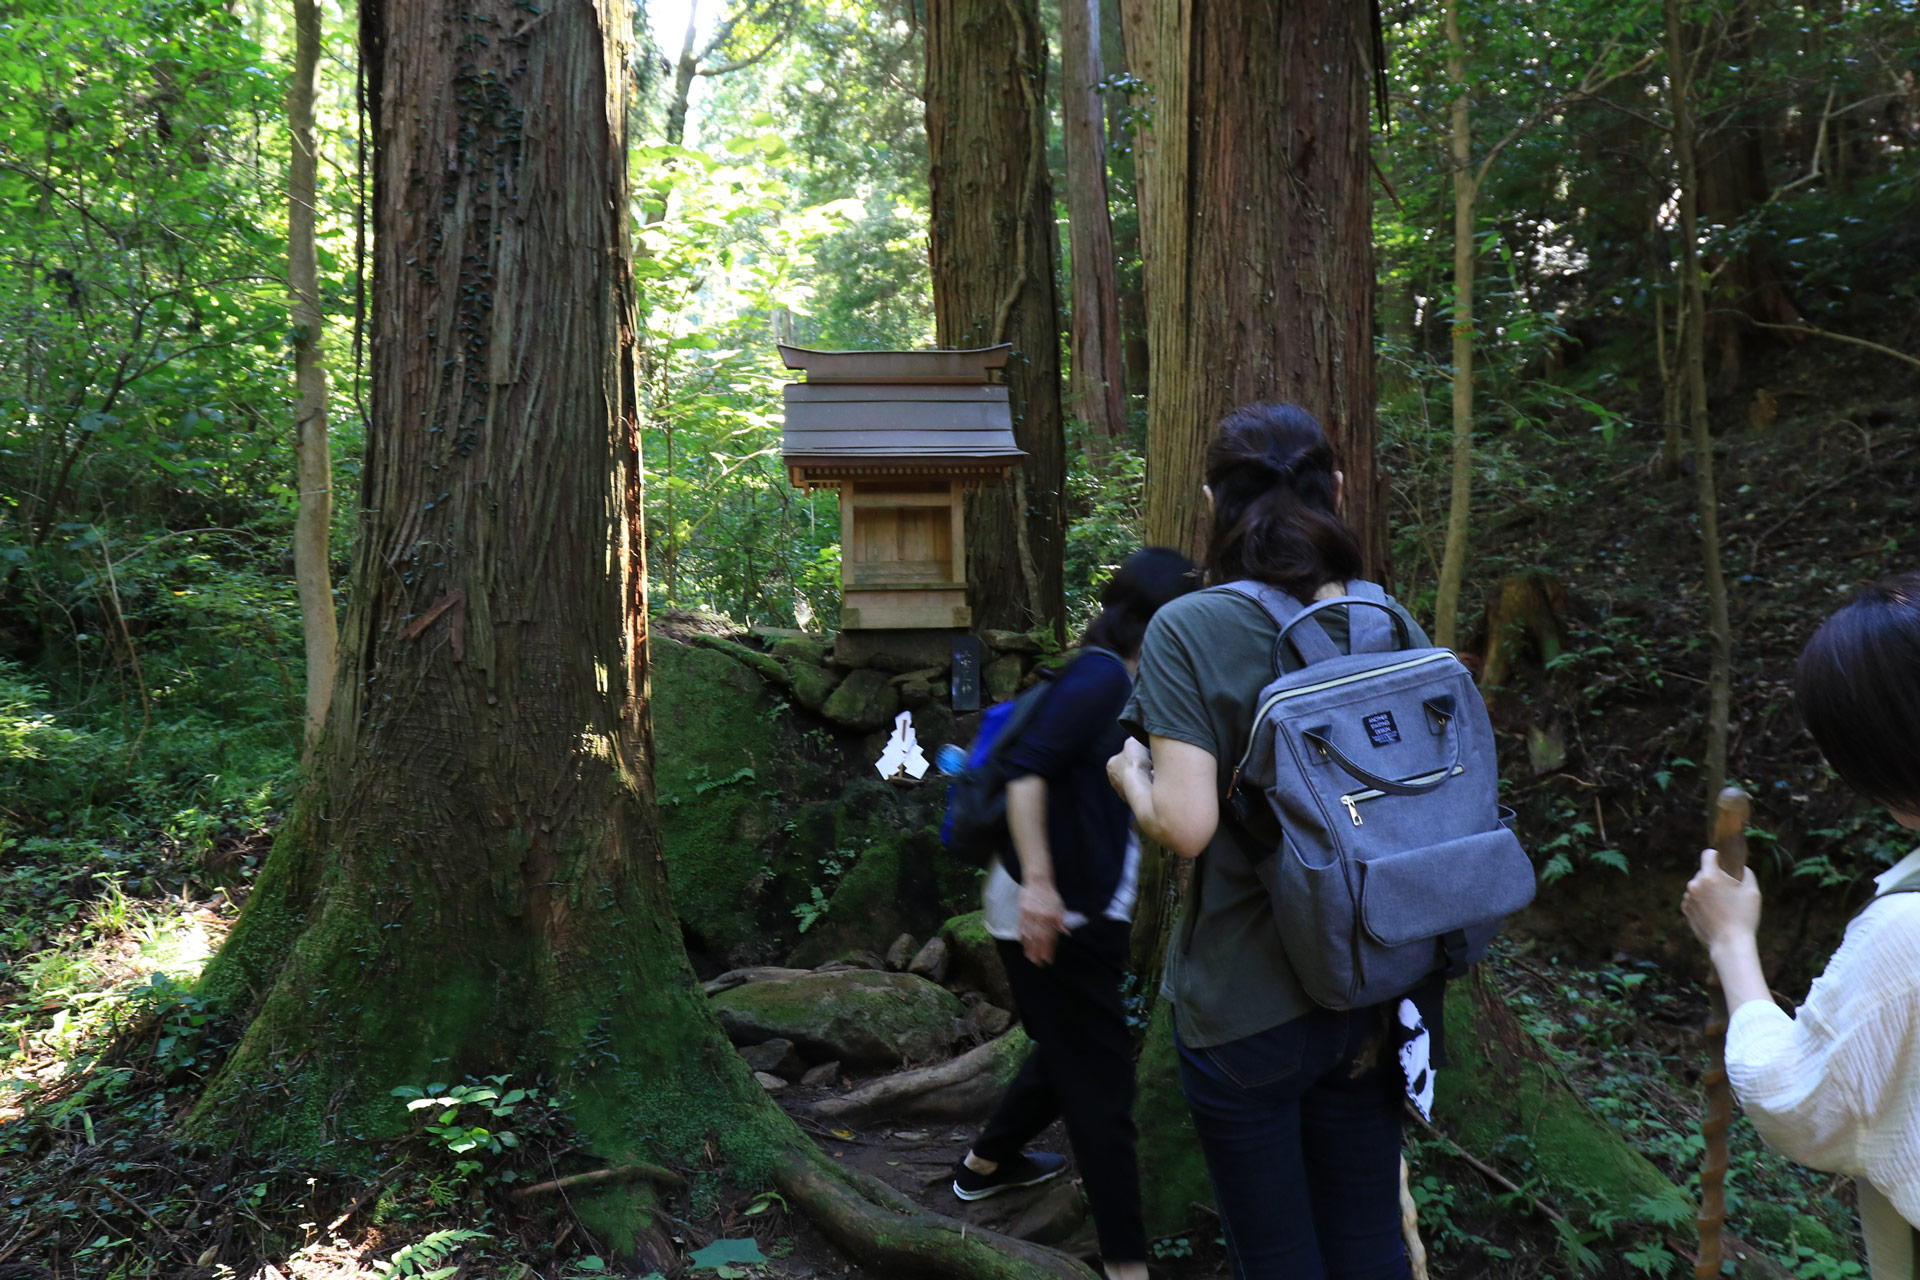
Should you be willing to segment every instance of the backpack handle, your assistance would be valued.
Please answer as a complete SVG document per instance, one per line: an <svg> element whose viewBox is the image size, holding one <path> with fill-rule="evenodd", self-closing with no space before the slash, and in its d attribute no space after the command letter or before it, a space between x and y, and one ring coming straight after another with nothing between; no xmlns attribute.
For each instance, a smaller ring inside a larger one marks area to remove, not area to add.
<svg viewBox="0 0 1920 1280"><path fill-rule="evenodd" d="M1424 704L1428 712L1440 720L1443 733L1448 736L1450 748L1448 758L1431 781L1416 782L1391 779L1367 770L1349 757L1332 742L1330 729L1326 727L1304 730L1304 737L1328 759L1362 784L1391 795L1412 796L1428 793L1438 789L1453 777L1460 764L1461 746L1459 735L1454 727L1454 717L1451 707L1438 706L1434 699Z"/></svg>
<svg viewBox="0 0 1920 1280"><path fill-rule="evenodd" d="M1382 600L1359 595L1346 595L1316 602L1302 609L1282 626L1275 646L1289 642L1290 633L1304 621L1322 611L1337 607L1348 607L1356 605L1363 605L1385 612L1392 621L1397 651L1411 648L1411 636L1406 619ZM1312 661L1296 641L1296 650L1310 666ZM1350 625L1350 632L1356 629Z"/></svg>

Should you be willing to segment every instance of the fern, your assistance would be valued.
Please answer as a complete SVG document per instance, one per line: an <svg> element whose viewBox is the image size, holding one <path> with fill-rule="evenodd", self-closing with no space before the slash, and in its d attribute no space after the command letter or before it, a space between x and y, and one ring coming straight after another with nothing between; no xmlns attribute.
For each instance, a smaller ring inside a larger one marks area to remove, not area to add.
<svg viewBox="0 0 1920 1280"><path fill-rule="evenodd" d="M434 1232L420 1240L401 1249L387 1261L375 1261L372 1265L383 1276L393 1278L405 1277L414 1280L445 1280L458 1270L458 1265L442 1265L458 1250L468 1244L490 1238L487 1232L462 1229L448 1229Z"/></svg>

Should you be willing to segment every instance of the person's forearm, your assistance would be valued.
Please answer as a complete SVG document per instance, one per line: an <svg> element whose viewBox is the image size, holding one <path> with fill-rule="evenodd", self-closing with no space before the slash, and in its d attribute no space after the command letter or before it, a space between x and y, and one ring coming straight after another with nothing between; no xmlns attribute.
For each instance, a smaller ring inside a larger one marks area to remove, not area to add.
<svg viewBox="0 0 1920 1280"><path fill-rule="evenodd" d="M1022 884L1029 887L1050 887L1054 883L1047 829L1047 784L1044 778L1032 774L1008 782L1006 794L1009 830L1020 867Z"/></svg>
<svg viewBox="0 0 1920 1280"><path fill-rule="evenodd" d="M1710 950L1710 956L1720 979L1729 1015L1743 1004L1756 1000L1771 1000L1771 994L1759 959L1756 935L1744 933L1716 943Z"/></svg>

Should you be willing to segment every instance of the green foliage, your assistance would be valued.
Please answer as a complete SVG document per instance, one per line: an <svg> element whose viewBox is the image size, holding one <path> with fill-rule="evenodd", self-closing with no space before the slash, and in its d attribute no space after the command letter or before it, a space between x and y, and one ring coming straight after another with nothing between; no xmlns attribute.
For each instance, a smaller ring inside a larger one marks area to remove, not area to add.
<svg viewBox="0 0 1920 1280"><path fill-rule="evenodd" d="M461 1270L461 1265L448 1261L466 1247L491 1238L487 1232L467 1229L447 1229L433 1232L422 1239L402 1248L385 1261L375 1261L372 1265L380 1275L390 1277L416 1277L420 1280L446 1280Z"/></svg>

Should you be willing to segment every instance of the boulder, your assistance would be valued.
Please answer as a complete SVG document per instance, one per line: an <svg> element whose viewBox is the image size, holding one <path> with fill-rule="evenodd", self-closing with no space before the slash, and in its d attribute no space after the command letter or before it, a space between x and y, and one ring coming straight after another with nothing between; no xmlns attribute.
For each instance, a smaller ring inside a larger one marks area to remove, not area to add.
<svg viewBox="0 0 1920 1280"><path fill-rule="evenodd" d="M980 633L982 641L989 647L1002 654L1022 654L1035 655L1041 653L1044 647L1040 639L1032 634L1007 630L986 629Z"/></svg>
<svg viewBox="0 0 1920 1280"><path fill-rule="evenodd" d="M796 635L783 635L769 643L768 652L774 657L796 666L801 665L822 666L825 661L826 649L823 643L800 634Z"/></svg>
<svg viewBox="0 0 1920 1280"><path fill-rule="evenodd" d="M821 666L797 661L792 664L792 686L795 699L800 705L812 711L818 712L822 710L831 695L843 680L843 673Z"/></svg>
<svg viewBox="0 0 1920 1280"><path fill-rule="evenodd" d="M1004 701L1015 696L1019 689L1024 670L1022 659L1017 655L1010 654L999 658L986 665L983 672L982 689L987 699L992 702Z"/></svg>
<svg viewBox="0 0 1920 1280"><path fill-rule="evenodd" d="M1007 1010L983 1000L970 1007L963 1021L964 1031L978 1043L997 1038L1011 1028L1015 1017Z"/></svg>
<svg viewBox="0 0 1920 1280"><path fill-rule="evenodd" d="M896 972L905 971L912 958L917 954L918 948L912 934L904 933L897 937L884 956L888 970Z"/></svg>
<svg viewBox="0 0 1920 1280"><path fill-rule="evenodd" d="M836 725L859 732L871 732L888 725L899 710L899 696L883 671L864 668L852 672L834 689L821 708L821 714Z"/></svg>
<svg viewBox="0 0 1920 1280"><path fill-rule="evenodd" d="M790 1040L812 1061L832 1060L856 1067L889 1067L932 1059L951 1047L953 1020L963 1012L959 1000L944 989L917 976L844 969L778 982L750 984L721 994L711 1001L724 1031L736 1045L753 1045L777 1038Z"/></svg>
<svg viewBox="0 0 1920 1280"><path fill-rule="evenodd" d="M767 1073L789 1080L800 1077L808 1068L790 1040L776 1038L740 1048L740 1052L747 1065L757 1073Z"/></svg>
<svg viewBox="0 0 1920 1280"><path fill-rule="evenodd" d="M897 685L898 693L902 705L910 710L918 710L925 707L933 701L932 685L928 680L916 678Z"/></svg>
<svg viewBox="0 0 1920 1280"><path fill-rule="evenodd" d="M800 1083L805 1086L826 1088L836 1085L839 1080L840 1064L836 1061L830 1061L808 1069L800 1078Z"/></svg>
<svg viewBox="0 0 1920 1280"><path fill-rule="evenodd" d="M930 939L915 955L907 967L909 973L918 975L936 983L942 983L946 980L950 967L950 959L947 945L939 936Z"/></svg>
<svg viewBox="0 0 1920 1280"><path fill-rule="evenodd" d="M788 1087L788 1082L778 1076L766 1072L756 1071L754 1075L755 1080L769 1093L778 1093Z"/></svg>
<svg viewBox="0 0 1920 1280"><path fill-rule="evenodd" d="M947 945L950 961L949 978L957 985L983 991L992 1003L1003 1008L1014 1008L1013 995L994 940L985 929L981 911L974 912L948 919L940 930L940 936Z"/></svg>

